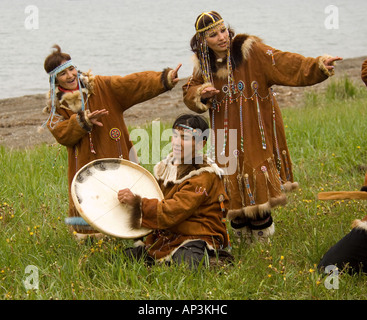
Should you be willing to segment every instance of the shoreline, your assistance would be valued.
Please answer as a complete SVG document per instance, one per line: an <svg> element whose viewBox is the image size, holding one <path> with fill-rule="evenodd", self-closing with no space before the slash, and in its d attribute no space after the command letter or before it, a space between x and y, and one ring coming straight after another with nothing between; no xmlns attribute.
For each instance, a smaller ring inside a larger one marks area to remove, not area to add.
<svg viewBox="0 0 367 320"><path fill-rule="evenodd" d="M13 149L26 149L43 143L52 144L57 143L47 128L39 133L38 129L46 120L48 116L42 113L44 107L46 102L46 94L42 94L26 95L19 97L0 99L0 145ZM187 82L187 78L179 81L175 88L156 97L148 101L139 104L124 112L124 119L127 126L132 126L137 127L142 126L149 122L162 119L166 122L173 121L180 113L192 113L184 104L182 100L182 85ZM308 87L295 87L273 86L274 90L280 108L295 107L300 106L305 93L311 91L321 91L325 89L330 80L327 80L319 84ZM330 79L336 79L346 77L346 76L358 85L365 86L360 77L362 64L367 56L361 57L349 58L337 63L335 75ZM207 116L207 112L202 115Z"/></svg>

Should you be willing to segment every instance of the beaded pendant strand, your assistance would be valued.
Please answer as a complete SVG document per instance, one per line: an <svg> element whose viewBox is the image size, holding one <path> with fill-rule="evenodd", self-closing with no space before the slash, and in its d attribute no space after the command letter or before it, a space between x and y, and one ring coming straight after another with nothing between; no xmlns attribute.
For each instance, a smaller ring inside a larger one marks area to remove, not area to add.
<svg viewBox="0 0 367 320"><path fill-rule="evenodd" d="M258 92L257 94L258 87L258 83L255 81L254 80L251 84L251 86L255 94L257 108L258 118L258 123L261 136L262 146L262 147L265 151L266 147L265 133L264 130L263 123L260 110Z"/></svg>
<svg viewBox="0 0 367 320"><path fill-rule="evenodd" d="M275 93L274 93L272 88L268 89L270 90L271 99L273 116L273 128L275 143L276 150L277 154L277 158L276 162L277 166L277 169L280 175L281 167L281 157L280 153L278 140L277 136L276 123L276 117L274 105L275 105L274 101L274 97Z"/></svg>
<svg viewBox="0 0 367 320"><path fill-rule="evenodd" d="M244 82L241 80L240 80L237 87L240 93L240 106L239 110L240 122L240 136L241 134L240 143L240 147L242 152L244 152L244 136L243 117L243 93L245 86Z"/></svg>

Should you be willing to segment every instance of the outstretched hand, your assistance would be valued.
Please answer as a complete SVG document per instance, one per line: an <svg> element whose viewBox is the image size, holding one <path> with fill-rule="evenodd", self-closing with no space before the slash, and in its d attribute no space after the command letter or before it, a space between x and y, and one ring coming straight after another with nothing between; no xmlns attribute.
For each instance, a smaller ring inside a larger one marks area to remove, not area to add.
<svg viewBox="0 0 367 320"><path fill-rule="evenodd" d="M329 70L330 70L334 69L334 65L333 65L335 61L343 60L343 58L336 56L337 57L332 57L325 60L324 63L325 67Z"/></svg>
<svg viewBox="0 0 367 320"><path fill-rule="evenodd" d="M181 62L173 71L171 74L171 80L173 84L176 84L179 80L178 76L178 72L182 65Z"/></svg>
<svg viewBox="0 0 367 320"><path fill-rule="evenodd" d="M98 126L103 126L103 125L99 120L102 116L107 115L109 112L105 109L100 109L102 110L97 110L92 112L88 114L88 118L91 123Z"/></svg>
<svg viewBox="0 0 367 320"><path fill-rule="evenodd" d="M220 92L220 91L215 88L210 86L211 87L207 87L202 90L201 94L201 98L204 99L209 99L211 98Z"/></svg>

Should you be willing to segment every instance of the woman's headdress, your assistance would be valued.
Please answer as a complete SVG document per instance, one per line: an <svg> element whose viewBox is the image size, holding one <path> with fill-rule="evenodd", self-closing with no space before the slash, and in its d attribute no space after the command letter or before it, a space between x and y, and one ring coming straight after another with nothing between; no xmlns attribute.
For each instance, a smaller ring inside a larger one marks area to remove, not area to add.
<svg viewBox="0 0 367 320"><path fill-rule="evenodd" d="M204 12L197 17L195 24L198 53L198 56L202 73L205 82L213 83L211 66L209 48L206 39L208 32L223 25L224 21L220 15L220 14L214 11ZM229 44L227 52L227 60L228 82L229 92L230 98L232 95L232 91L235 91L233 76L231 52L231 44Z"/></svg>
<svg viewBox="0 0 367 320"><path fill-rule="evenodd" d="M198 16L198 17L195 24L196 31L197 33L201 33L213 28L219 25L224 22L222 18L218 13L214 11L209 11L211 12L205 12Z"/></svg>
<svg viewBox="0 0 367 320"><path fill-rule="evenodd" d="M204 81L207 82L213 83L211 68L209 49L206 39L207 31L208 31L222 24L223 20L221 16L215 11L208 12L204 12L197 17L195 24L197 45L198 52L197 52L200 63L201 70L203 75Z"/></svg>
<svg viewBox="0 0 367 320"><path fill-rule="evenodd" d="M47 74L49 75L50 89L51 109L49 117L42 126L44 127L49 121L51 123L49 124L51 128L53 127L53 123L52 123L56 110L55 99L56 101L56 78L59 73L68 68L71 66L76 67L75 63L74 65L72 61L73 60L69 60L64 63L60 65ZM79 71L77 74L78 86L81 95L82 109L84 112L85 108L84 99L82 89L80 82L80 78Z"/></svg>

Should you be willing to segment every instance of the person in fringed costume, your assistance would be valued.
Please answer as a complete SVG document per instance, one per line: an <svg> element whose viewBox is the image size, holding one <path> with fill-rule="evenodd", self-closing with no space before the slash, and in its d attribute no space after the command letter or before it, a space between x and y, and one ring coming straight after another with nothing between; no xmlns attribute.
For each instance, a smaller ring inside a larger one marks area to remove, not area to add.
<svg viewBox="0 0 367 320"><path fill-rule="evenodd" d="M44 68L49 75L50 87L47 104L43 112L49 113L49 117L42 127L47 127L58 142L67 147L68 160L69 206L68 217L65 222L70 224L78 238L94 235L98 235L98 232L82 222L72 200L70 187L74 176L79 169L91 161L102 158L122 158L138 162L137 155L129 138L129 134L124 121L123 112L136 104L146 101L173 88L178 80L177 75L180 65L175 70L167 68L161 72L150 71L135 73L125 76L95 76L89 71L85 73L78 70L69 54L62 52L60 46L54 45L54 51L45 59Z"/></svg>
<svg viewBox="0 0 367 320"><path fill-rule="evenodd" d="M362 272L367 274L367 214L361 219L356 219L352 222L351 231L342 238L325 253L318 264L318 270L321 272L330 272L330 268L337 267L339 271L345 271L352 274ZM350 192L338 192L338 199L366 200L367 198L363 192L367 192L367 174L366 172L364 183L361 189L362 192L354 192L352 198ZM367 59L362 63L361 77L363 82L367 85ZM336 199L331 196L330 199Z"/></svg>
<svg viewBox="0 0 367 320"><path fill-rule="evenodd" d="M345 271L351 274L363 272L367 273L367 215L362 219L356 219L352 222L351 231L330 248L322 257L318 265L318 269L320 273L329 272L328 267L337 267L339 271Z"/></svg>
<svg viewBox="0 0 367 320"><path fill-rule="evenodd" d="M281 51L267 45L258 37L246 34L235 35L231 28L227 28L221 16L215 11L201 13L197 18L195 24L196 33L191 41L191 47L194 54L194 73L183 87L184 101L188 108L199 113L209 112L212 132L210 157L227 172L225 182L230 202L228 218L237 235L247 242L260 241L267 241L274 232L274 225L271 212L273 207L286 204L285 192L295 189L299 185L293 180L292 165L286 140L282 116L271 87L275 85L296 86L309 86L323 81L334 74L334 62L342 58L324 55L316 58L307 58L299 54Z"/></svg>
<svg viewBox="0 0 367 320"><path fill-rule="evenodd" d="M362 80L365 84L367 87L367 59L363 62L361 70L361 78ZM367 191L367 173L366 171L365 176L364 183L361 189L361 191Z"/></svg>
<svg viewBox="0 0 367 320"><path fill-rule="evenodd" d="M208 124L201 116L192 114L185 114L178 117L173 124L172 147L173 152L155 166L153 171L164 196L164 200L142 198L134 194L128 189L119 190L118 195L119 201L128 205L131 211L131 225L134 230L143 227L153 230L140 245L127 249L125 253L129 259L144 259L149 265L157 261L168 263L174 262L179 264L184 263L196 269L201 263L207 266L207 262L224 263L233 261L231 254L225 250L230 245L225 222L228 200L222 180L223 171L211 160L199 153L206 144L208 132Z"/></svg>

